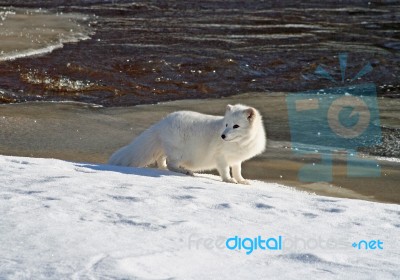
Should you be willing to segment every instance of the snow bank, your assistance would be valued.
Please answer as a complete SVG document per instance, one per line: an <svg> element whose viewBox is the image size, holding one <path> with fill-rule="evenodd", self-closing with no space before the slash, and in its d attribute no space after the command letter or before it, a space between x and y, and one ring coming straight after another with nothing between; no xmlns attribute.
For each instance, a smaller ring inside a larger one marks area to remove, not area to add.
<svg viewBox="0 0 400 280"><path fill-rule="evenodd" d="M253 181L251 186L237 185L220 182L219 177L199 174L195 177L188 177L166 171L115 167L111 166L68 162L57 160L10 157L0 156L0 279L275 279L342 279L347 276L353 279L395 279L400 277L399 258L400 206L356 200L322 197L301 192L280 185ZM242 238L260 236L265 239L278 240L279 235L283 241L282 250L262 250L258 247L248 254L245 249L228 250L225 245L226 239L235 236ZM383 242L382 248L366 249L362 240Z"/></svg>

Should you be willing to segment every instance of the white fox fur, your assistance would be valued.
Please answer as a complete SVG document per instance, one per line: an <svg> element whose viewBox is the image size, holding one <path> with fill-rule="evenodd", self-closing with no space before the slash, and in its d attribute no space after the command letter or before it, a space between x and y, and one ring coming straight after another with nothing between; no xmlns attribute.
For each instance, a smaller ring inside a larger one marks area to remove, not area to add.
<svg viewBox="0 0 400 280"><path fill-rule="evenodd" d="M144 167L156 162L159 168L167 168L172 171L193 175L193 171L201 171L217 169L223 181L227 182L249 184L241 175L241 163L263 152L266 145L266 138L261 115L256 109L239 104L233 106L227 104L225 116L213 116L190 111L178 111L167 115L164 119L150 127L136 138L128 145L116 151L110 158L108 163L114 165ZM230 173L232 167L232 178Z"/></svg>

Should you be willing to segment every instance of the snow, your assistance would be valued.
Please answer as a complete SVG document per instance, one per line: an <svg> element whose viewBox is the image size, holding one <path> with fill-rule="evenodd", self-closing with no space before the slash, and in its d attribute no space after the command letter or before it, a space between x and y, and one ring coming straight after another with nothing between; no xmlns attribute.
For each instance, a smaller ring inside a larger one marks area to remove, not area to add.
<svg viewBox="0 0 400 280"><path fill-rule="evenodd" d="M0 279L267 279L360 279L400 279L399 259L400 206L396 205L313 195L280 185L255 181L249 186L224 183L216 176L200 174L190 177L162 170L119 167L44 159L0 156ZM255 250L248 255L245 250L228 250L225 246L226 239L234 236L255 238L260 235L264 238L283 238L282 250ZM355 249L352 244L361 240L379 240L383 242L383 249Z"/></svg>

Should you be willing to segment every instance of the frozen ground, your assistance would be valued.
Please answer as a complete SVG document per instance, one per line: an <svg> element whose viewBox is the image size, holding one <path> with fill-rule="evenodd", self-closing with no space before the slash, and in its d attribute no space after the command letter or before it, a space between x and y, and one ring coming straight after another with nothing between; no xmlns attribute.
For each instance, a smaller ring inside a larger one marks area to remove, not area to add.
<svg viewBox="0 0 400 280"><path fill-rule="evenodd" d="M237 185L222 183L216 176L200 175L193 178L169 172L149 169L119 168L110 166L68 162L57 160L0 156L0 279L286 279L400 279L400 207L396 205L325 197L307 194L280 185L253 181L251 186ZM236 236L243 237L283 237L282 250L256 250L247 255L245 250L229 250L224 246L226 238ZM359 249L352 246L354 242L379 240L383 243L383 249Z"/></svg>

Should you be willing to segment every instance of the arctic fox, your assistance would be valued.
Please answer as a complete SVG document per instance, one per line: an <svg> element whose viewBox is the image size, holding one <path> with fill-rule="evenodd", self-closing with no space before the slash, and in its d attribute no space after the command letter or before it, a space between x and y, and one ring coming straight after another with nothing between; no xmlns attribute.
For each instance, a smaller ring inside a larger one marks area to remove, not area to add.
<svg viewBox="0 0 400 280"><path fill-rule="evenodd" d="M144 167L156 162L159 168L167 168L171 171L192 175L194 171L201 171L217 169L223 181L233 183L250 184L241 176L241 163L263 152L266 145L266 136L260 113L256 109L240 104L235 105L227 105L225 116L213 116L190 111L178 111L167 115L164 119L150 127L136 138L128 145L116 151L110 158L108 163L114 165L140 167ZM229 171L232 167L232 177Z"/></svg>

